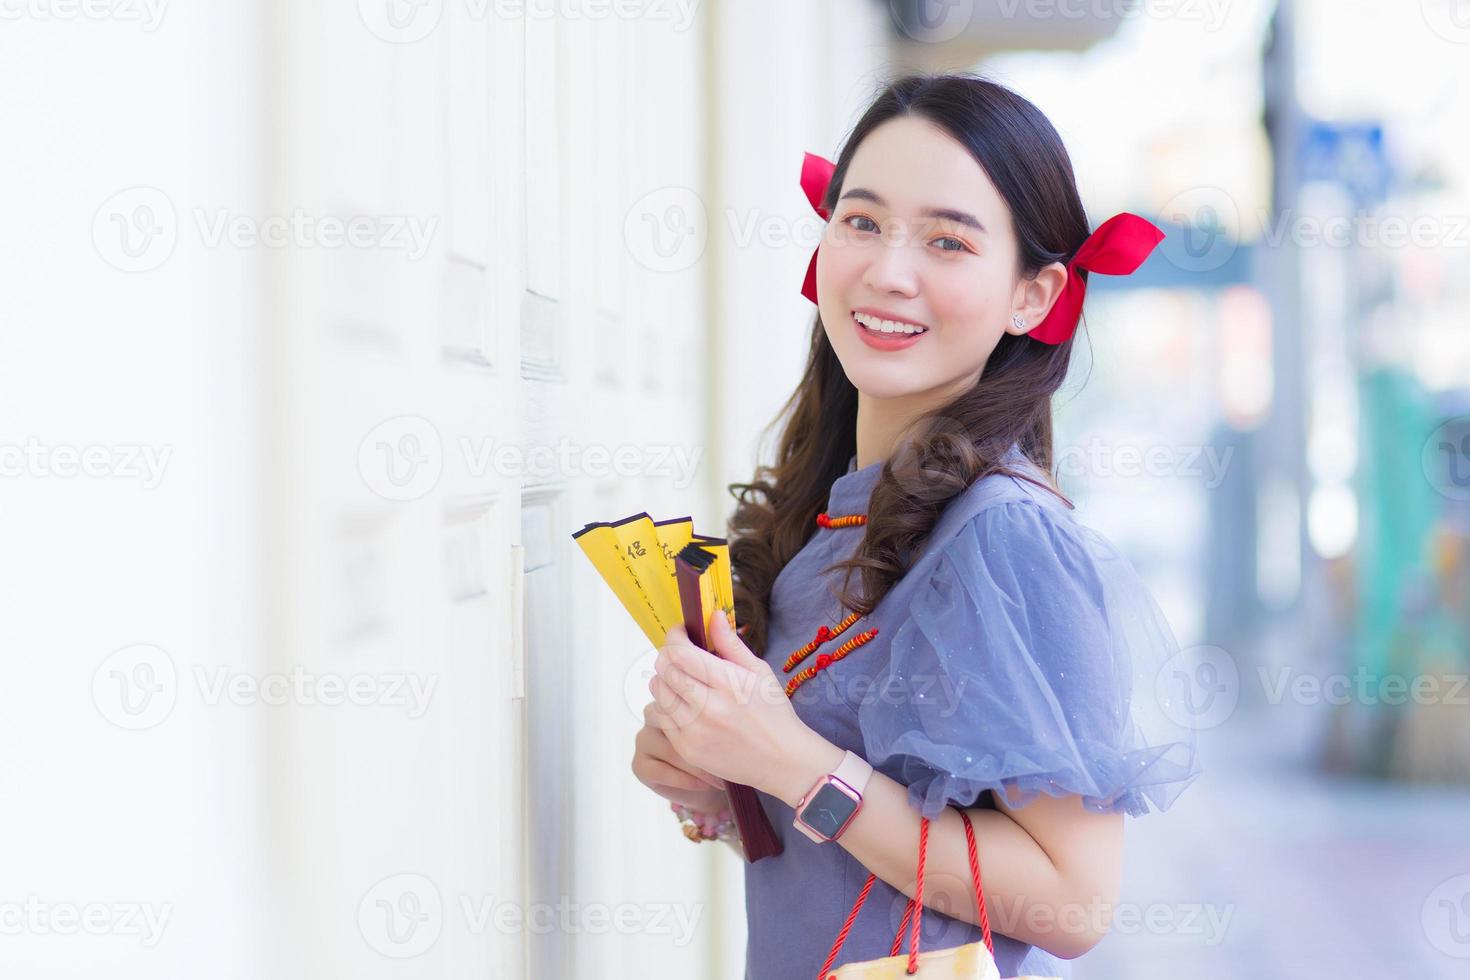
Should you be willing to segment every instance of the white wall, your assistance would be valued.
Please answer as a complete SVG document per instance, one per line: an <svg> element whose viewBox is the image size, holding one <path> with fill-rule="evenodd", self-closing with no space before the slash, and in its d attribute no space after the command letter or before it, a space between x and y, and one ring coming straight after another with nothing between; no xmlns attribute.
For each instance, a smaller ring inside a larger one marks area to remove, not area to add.
<svg viewBox="0 0 1470 980"><path fill-rule="evenodd" d="M801 379L815 307L799 293L803 277L823 224L805 198L799 183L803 154L809 151L835 161L840 143L889 73L883 68L895 34L886 4L840 0L786 5L769 0L761 3L718 5L711 106L719 121L713 132L715 175L711 248L713 269L711 320L720 339L719 356L726 377L739 377L739 384L725 384L715 419L720 449L719 497L722 515L728 516L726 484L751 478L757 458L757 438ZM774 456L774 437L760 460L769 463Z"/></svg>
<svg viewBox="0 0 1470 980"><path fill-rule="evenodd" d="M723 485L751 475L756 430L795 383L812 309L797 293L809 249L733 245L725 208L783 221L811 215L796 183L803 149L829 154L867 92L886 41L884 4L670 3L637 18L548 18L465 1L388 9L389 3L274 3L7 6L0 27L0 464L0 650L0 974L20 976L741 976L744 948L742 869L726 849L689 845L670 812L628 770L646 691L647 646L570 540L581 525L647 510L719 534L730 509ZM525 918L561 904L590 917L634 913L633 935L591 925L539 934ZM597 450L634 452L635 473L588 475ZM363 217L367 242L335 242L323 224ZM521 473L515 459L568 446L550 472ZM367 695L336 704L322 683L358 681ZM707 215L703 237L680 239L679 219Z"/></svg>
<svg viewBox="0 0 1470 980"><path fill-rule="evenodd" d="M265 256L202 246L191 212L196 207L257 214L263 203L266 79L262 14L243 5L170 6L159 22L127 19L142 6L87 16L77 9L8 5L0 32L0 443L5 474L0 477L0 649L5 671L0 696L0 974L7 976L184 976L216 962L238 977L276 975L278 950L271 924L265 713L205 703L194 677L220 668L260 672L262 649L263 370L260 340ZM130 259L115 220L136 218ZM153 473L130 454L158 453ZM82 453L91 475L78 472L71 452Z"/></svg>

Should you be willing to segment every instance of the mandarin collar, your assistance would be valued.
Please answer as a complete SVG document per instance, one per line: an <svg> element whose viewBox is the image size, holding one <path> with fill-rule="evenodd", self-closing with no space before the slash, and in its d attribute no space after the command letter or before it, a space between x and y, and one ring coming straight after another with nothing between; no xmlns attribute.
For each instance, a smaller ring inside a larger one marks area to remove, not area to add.
<svg viewBox="0 0 1470 980"><path fill-rule="evenodd" d="M831 485L826 512L833 517L866 513L872 490L881 472L885 461L879 460L860 469L856 468L856 455L852 454L845 473Z"/></svg>

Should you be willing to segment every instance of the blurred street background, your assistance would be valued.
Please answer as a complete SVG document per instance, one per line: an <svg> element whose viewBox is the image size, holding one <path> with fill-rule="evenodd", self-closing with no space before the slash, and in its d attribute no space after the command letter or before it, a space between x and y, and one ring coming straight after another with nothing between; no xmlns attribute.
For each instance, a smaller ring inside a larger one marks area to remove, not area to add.
<svg viewBox="0 0 1470 980"><path fill-rule="evenodd" d="M1125 209L1149 218L1169 236L1134 276L1094 276L1072 376L1057 400L1058 479L1084 521L1121 546L1154 590L1188 655L1157 678L1199 733L1205 774L1168 811L1128 822L1126 886L1111 935L1073 966L1078 980L1348 977L1465 978L1470 969L1470 0L231 0L0 0L0 651L0 975L7 977L743 977L743 869L728 849L687 843L668 807L629 772L654 653L571 541L582 525L645 512L720 535L734 503L725 491L773 451L759 436L798 381L813 315L798 286L821 227L798 188L803 152L832 156L881 81L909 70L979 70L1037 103L1066 141L1092 224Z"/></svg>
<svg viewBox="0 0 1470 980"><path fill-rule="evenodd" d="M1135 16L1083 51L1017 51L987 55L981 63L1037 101L1058 125L1071 151L1093 220L1126 208L1152 217L1170 236L1138 275L1106 282L1090 312L1092 365L1079 365L1081 391L1060 410L1064 480L1070 449L1083 517L1124 544L1198 660L1173 679L1196 706L1207 774L1167 815L1130 824L1127 897L1139 918L1076 964L1077 977L1462 976L1470 962L1470 706L1464 681L1470 664L1470 332L1465 321L1470 190L1459 172L1470 109L1470 5L1350 2L1244 3L1171 6L1173 16Z"/></svg>

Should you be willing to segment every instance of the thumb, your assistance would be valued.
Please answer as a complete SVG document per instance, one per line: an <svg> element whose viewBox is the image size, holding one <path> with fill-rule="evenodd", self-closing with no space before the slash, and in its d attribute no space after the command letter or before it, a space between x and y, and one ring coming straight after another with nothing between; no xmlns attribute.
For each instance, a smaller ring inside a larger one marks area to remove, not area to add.
<svg viewBox="0 0 1470 980"><path fill-rule="evenodd" d="M752 669L766 666L765 662L750 651L731 626L723 609L716 608L710 617L707 630L714 651L724 660Z"/></svg>

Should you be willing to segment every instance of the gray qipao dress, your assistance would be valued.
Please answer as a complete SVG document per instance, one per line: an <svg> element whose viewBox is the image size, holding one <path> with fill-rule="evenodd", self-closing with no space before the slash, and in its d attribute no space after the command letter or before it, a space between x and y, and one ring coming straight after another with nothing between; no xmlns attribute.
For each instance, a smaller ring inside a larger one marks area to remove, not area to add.
<svg viewBox="0 0 1470 980"><path fill-rule="evenodd" d="M830 742L863 756L881 773L906 786L910 805L932 820L947 806L994 808L992 792L1007 786L1023 806L1041 794L1079 794L1090 809L1134 815L1165 809L1199 772L1193 729L1157 678L1179 650L1166 619L1131 564L1099 533L1075 521L1065 502L1026 480L995 473L976 482L948 505L911 567L874 610L785 672L787 656L812 641L820 625L835 629L848 613L831 594L840 575L823 569L857 551L865 527L819 528L774 581L766 658L783 681L862 631L878 626L879 634L802 683L791 696L798 717ZM838 842L817 844L792 827L793 810L778 798L757 794L785 850L744 867L747 925L746 980L814 980L869 872ZM875 881L834 966L888 956L908 899L880 878ZM1000 975L1071 976L1068 960L992 931ZM864 514L883 462L857 469L855 455L829 491L828 515ZM979 927L926 906L921 925L921 952L981 941ZM1041 476L1015 445L1006 462Z"/></svg>

